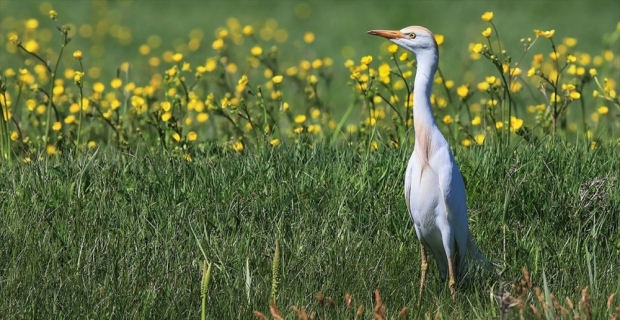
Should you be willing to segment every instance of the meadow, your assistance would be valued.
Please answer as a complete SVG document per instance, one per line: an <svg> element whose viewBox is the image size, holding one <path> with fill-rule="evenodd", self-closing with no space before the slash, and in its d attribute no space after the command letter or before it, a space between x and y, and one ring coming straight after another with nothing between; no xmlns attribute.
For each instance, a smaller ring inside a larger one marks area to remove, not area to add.
<svg viewBox="0 0 620 320"><path fill-rule="evenodd" d="M20 2L0 1L0 177L0 289L6 298L0 301L0 318L146 318L273 319L496 318L620 318L620 145L620 103L616 92L620 74L620 3L612 1L522 2L383 2L257 1L209 2L81 1ZM432 99L437 122L450 144L466 181L471 230L480 248L498 267L493 271L471 266L458 291L456 308L432 261L423 303L418 308L419 247L402 196L402 178L413 144L411 89L416 58L386 41L364 34L368 29L399 29L414 23L433 29L441 53Z"/></svg>

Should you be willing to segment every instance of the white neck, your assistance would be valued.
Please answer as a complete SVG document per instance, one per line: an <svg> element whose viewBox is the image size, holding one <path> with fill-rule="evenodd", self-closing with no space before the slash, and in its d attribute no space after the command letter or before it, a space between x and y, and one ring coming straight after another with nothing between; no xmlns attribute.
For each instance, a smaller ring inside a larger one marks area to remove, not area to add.
<svg viewBox="0 0 620 320"><path fill-rule="evenodd" d="M414 128L417 137L421 130L428 130L436 126L431 106L430 99L433 85L434 75L436 71L438 62L438 52L435 50L426 50L421 52L416 52L417 66L413 92L414 98L413 114Z"/></svg>

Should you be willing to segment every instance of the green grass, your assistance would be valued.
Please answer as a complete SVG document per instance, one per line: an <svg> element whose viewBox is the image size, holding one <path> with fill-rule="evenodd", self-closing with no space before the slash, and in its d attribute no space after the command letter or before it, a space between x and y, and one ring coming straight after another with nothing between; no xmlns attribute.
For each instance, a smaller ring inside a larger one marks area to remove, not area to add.
<svg viewBox="0 0 620 320"><path fill-rule="evenodd" d="M138 148L127 154L109 148L72 158L68 153L51 161L12 166L0 165L0 292L0 312L3 318L198 318L201 311L200 285L204 259L200 246L213 266L207 296L207 319L249 319L254 309L268 314L273 258L276 239L280 242L278 306L292 320L292 305L323 313L314 295L319 291L335 300L336 309L325 307L325 318L352 318L359 304L366 306L364 320L371 317L374 289L379 289L390 318L404 306L410 307L410 317L440 314L444 318L499 318L498 304L489 297L505 282L504 291L515 293L509 284L522 280L521 269L527 267L535 285L552 292L562 304L568 296L577 304L581 289L589 285L594 318L608 318L613 313L605 305L608 295L620 292L620 160L617 147L604 146L591 151L586 144L569 146L549 138L538 145L521 144L513 150L502 150L492 145L456 150L456 157L467 183L471 231L485 255L501 266L501 275L475 269L458 291L458 311L454 311L447 287L432 262L421 310L415 309L419 277L419 247L402 198L402 179L409 154L408 149L388 149L360 154L345 148L282 146L260 153L234 153L213 149L196 156L193 163ZM353 309L344 310L344 294L353 294ZM517 317L516 307L510 313Z"/></svg>

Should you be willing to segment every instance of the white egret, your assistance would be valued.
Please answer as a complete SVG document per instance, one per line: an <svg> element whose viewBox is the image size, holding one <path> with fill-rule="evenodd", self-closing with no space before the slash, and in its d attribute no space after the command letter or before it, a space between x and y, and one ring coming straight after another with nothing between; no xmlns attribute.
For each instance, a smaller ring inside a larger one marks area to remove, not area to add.
<svg viewBox="0 0 620 320"><path fill-rule="evenodd" d="M438 266L443 280L448 276L450 292L453 300L456 304L455 288L457 279L463 276L466 253L468 248L478 260L490 264L478 250L469 232L467 212L466 192L462 176L447 142L436 125L430 103L433 81L438 64L438 46L431 31L421 26L412 26L399 30L370 30L368 34L381 36L416 55L417 65L413 91L413 116L415 136L415 145L406 170L404 191L407 208L414 223L417 236L421 246L421 273L419 302L421 298L428 266L426 250L430 250Z"/></svg>

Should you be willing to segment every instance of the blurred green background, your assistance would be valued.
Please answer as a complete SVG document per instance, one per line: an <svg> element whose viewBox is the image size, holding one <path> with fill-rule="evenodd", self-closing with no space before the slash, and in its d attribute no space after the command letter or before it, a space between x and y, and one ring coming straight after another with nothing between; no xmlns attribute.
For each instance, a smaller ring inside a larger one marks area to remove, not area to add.
<svg viewBox="0 0 620 320"><path fill-rule="evenodd" d="M305 32L311 31L317 36L310 52L301 52L309 59L316 55L333 57L336 67L341 67L345 58L359 59L363 55L379 53L379 45L386 42L364 34L369 29L398 29L410 25L424 25L437 33L445 35L441 64L445 69L460 67L462 61L468 58L468 43L484 40L480 33L488 25L479 18L484 11L495 12L494 21L507 48L515 55L520 53L520 38L533 36L533 29L555 29L557 40L569 36L579 39L577 50L594 54L602 51L603 35L613 31L620 20L620 1L436 1L137 1L41 1L1 0L0 5L0 40L3 47L7 45L7 32L23 30L23 21L33 17L40 21L40 28L53 25L47 17L48 7L58 11L60 24L72 24L77 28L85 24L96 26L103 21L109 31L104 37L86 39L77 34L69 49L89 48L97 41L101 41L105 49L102 59L86 59L85 63L116 66L139 57L138 47L146 42L150 35L158 34L163 40L160 50L175 50L175 43L187 40L192 29L202 30L204 34L200 49L188 55L186 59L203 62L204 58L216 54L210 45L215 38L215 29L225 27L227 18L234 17L243 25L250 24L259 30L269 18L276 19L279 28L286 30L289 39L279 47L284 61L292 54L295 64L300 57L296 52ZM111 35L120 27L131 34L131 41L122 44ZM3 53L0 57L0 68L11 67L22 60ZM446 72L458 80L455 72ZM620 51L617 46L611 50Z"/></svg>
<svg viewBox="0 0 620 320"><path fill-rule="evenodd" d="M75 33L60 68L79 68L78 64L70 55L77 49L84 51L84 68L91 84L94 80L107 84L117 75L119 66L125 62L131 62L130 81L144 86L154 74L161 74L174 63L163 62L157 67L149 66L149 57L162 58L166 52L180 52L193 67L204 64L207 58L219 56L212 46L219 28L230 28L232 22L241 27L251 24L255 31L255 39L240 39L245 42L240 47L232 46L232 56L243 72L252 46L257 43L266 50L278 46L279 65L273 74L284 74L288 67L298 65L301 59L333 58L333 83L320 88L322 98L330 104L338 118L357 93L345 84L351 80L343 61L352 58L357 64L362 56L373 55L376 61L389 57L385 49L390 42L365 34L369 29L399 29L409 25L422 25L446 37L440 49L440 68L447 80L453 80L457 86L464 83L471 84L497 72L489 61L471 59L469 45L478 42L487 43L481 32L490 25L480 19L484 11L492 11L502 45L516 62L523 52L521 38L535 37L533 29L556 30L554 40L557 46L567 36L579 40L573 51L596 56L609 49L618 56L620 52L620 41L613 42L608 39L620 21L620 1L455 1L175 1L33 1L1 0L0 5L0 74L7 68L21 68L27 55L14 49L15 45L8 41L8 34L15 32L22 39L27 39L26 20L36 18L39 25L34 37L51 39L40 43L42 57L54 61L60 45L60 35L54 31L55 22L48 18L49 9L58 11L58 24L69 25ZM524 58L523 65L526 71L534 54L543 53L546 57L552 50L550 42L542 38ZM153 35L162 42L157 46L151 46L148 54L140 54L140 46L152 42ZM611 71L610 65L599 70L599 76L617 78L618 74ZM200 39L200 45L192 50L188 49L189 39ZM306 32L313 32L315 40L309 44L303 41ZM269 38L260 33L268 26L273 31ZM620 59L614 59L614 68L619 69ZM251 78L251 84L258 84L257 78Z"/></svg>

